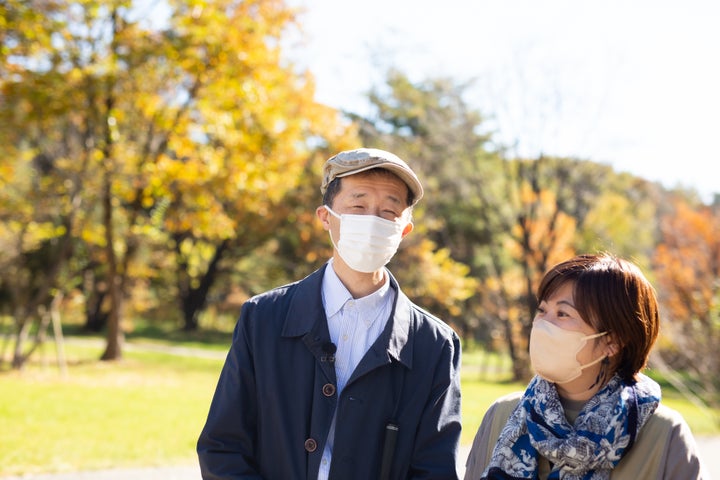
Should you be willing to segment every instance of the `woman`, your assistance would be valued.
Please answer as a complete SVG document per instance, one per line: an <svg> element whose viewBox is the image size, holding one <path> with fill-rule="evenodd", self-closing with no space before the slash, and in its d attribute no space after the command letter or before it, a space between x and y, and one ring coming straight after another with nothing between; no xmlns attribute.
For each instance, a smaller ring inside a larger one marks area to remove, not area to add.
<svg viewBox="0 0 720 480"><path fill-rule="evenodd" d="M465 479L651 479L693 479L710 478L701 463L693 436L681 415L660 403L660 385L639 372L646 366L649 353L658 335L659 324L658 307L654 289L635 265L607 254L578 256L553 267L543 278L538 290L539 306L530 335L530 358L536 374L523 394L519 392L499 399L488 410L477 433L468 458Z"/></svg>

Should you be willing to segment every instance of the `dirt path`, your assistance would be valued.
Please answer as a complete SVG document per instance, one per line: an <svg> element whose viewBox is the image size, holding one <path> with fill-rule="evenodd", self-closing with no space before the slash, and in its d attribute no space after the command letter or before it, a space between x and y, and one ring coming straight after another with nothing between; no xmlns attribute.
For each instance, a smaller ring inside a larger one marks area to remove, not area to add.
<svg viewBox="0 0 720 480"><path fill-rule="evenodd" d="M195 465L186 465L184 466L175 466L108 470L85 472L77 472L50 474L0 477L0 480L200 480L199 466ZM720 479L720 437L697 437L699 448L710 473L710 479ZM464 469L464 461L468 456L469 446L462 446L460 454Z"/></svg>

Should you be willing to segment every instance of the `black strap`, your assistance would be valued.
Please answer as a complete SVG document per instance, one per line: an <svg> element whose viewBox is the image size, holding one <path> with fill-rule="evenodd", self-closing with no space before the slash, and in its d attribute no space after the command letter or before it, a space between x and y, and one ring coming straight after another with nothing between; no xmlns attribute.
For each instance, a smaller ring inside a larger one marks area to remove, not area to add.
<svg viewBox="0 0 720 480"><path fill-rule="evenodd" d="M388 423L385 428L381 469L379 480L388 480L396 443L399 429L399 426L393 423Z"/></svg>
<svg viewBox="0 0 720 480"><path fill-rule="evenodd" d="M405 367L400 364L395 365L400 371L401 378L399 383L400 388L396 398L394 411L390 421L386 424L384 436L382 460L379 480L388 480L393 459L399 430L399 424L398 420L401 401L405 378Z"/></svg>

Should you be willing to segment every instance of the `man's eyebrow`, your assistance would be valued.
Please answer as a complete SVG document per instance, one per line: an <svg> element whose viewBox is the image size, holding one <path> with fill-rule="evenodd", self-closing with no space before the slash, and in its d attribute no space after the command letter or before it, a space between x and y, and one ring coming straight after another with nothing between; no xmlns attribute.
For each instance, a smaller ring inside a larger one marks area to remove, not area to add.
<svg viewBox="0 0 720 480"><path fill-rule="evenodd" d="M403 204L402 200L398 197L394 195L388 195L386 198L396 204L401 205Z"/></svg>

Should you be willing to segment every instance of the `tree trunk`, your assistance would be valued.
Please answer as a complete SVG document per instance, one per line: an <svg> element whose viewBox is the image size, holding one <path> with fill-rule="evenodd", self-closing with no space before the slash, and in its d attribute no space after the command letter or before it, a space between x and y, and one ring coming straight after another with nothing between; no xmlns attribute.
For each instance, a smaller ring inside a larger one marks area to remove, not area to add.
<svg viewBox="0 0 720 480"><path fill-rule="evenodd" d="M85 323L83 328L85 331L98 333L104 330L107 325L108 319L107 311L103 308L108 297L107 286L106 281L98 281L97 265L92 264L84 271L83 276L82 290L85 297Z"/></svg>
<svg viewBox="0 0 720 480"><path fill-rule="evenodd" d="M183 330L188 331L196 331L199 326L199 315L205 307L207 303L207 297L210 289L216 280L220 262L224 253L229 245L229 240L226 239L217 247L205 273L201 279L200 284L197 288L187 287L178 289L181 296L180 300L184 321ZM187 275L179 275L179 278L187 277Z"/></svg>
<svg viewBox="0 0 720 480"><path fill-rule="evenodd" d="M120 289L120 278L117 269L117 258L114 247L114 235L112 201L112 175L111 170L108 166L105 173L103 199L103 220L105 229L106 253L108 264L108 276L107 281L110 297L110 309L108 317L107 344L100 360L118 360L122 358L122 345L124 338L121 322L122 318L122 293Z"/></svg>
<svg viewBox="0 0 720 480"><path fill-rule="evenodd" d="M12 368L17 369L21 369L24 365L26 358L27 358L23 353L24 346L28 338L31 325L31 321L28 315L22 314L17 316L16 318L20 323L20 327L16 336L14 352L12 362Z"/></svg>
<svg viewBox="0 0 720 480"><path fill-rule="evenodd" d="M113 215L113 204L112 181L114 172L113 151L114 139L111 127L114 105L114 80L111 75L108 80L105 101L107 119L104 123L105 135L103 149L103 156L105 164L103 191L102 197L103 215L103 221L105 229L106 251L108 266L107 282L110 298L110 307L108 319L107 346L100 360L118 360L122 358L122 346L124 339L122 327L122 310L123 294L120 275L118 269L118 259L115 251ZM111 49L115 59L117 44L117 11L115 10L111 13L112 29L112 42Z"/></svg>

